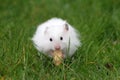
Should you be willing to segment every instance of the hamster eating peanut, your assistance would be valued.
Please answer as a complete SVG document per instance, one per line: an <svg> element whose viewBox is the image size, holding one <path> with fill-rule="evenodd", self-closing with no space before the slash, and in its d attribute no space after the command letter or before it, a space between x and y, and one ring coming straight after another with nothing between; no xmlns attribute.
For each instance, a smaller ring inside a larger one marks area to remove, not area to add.
<svg viewBox="0 0 120 80"><path fill-rule="evenodd" d="M36 47L37 50L48 56L53 58L54 54L53 54L55 50L59 50L63 52L61 52L63 57L63 58L70 57L73 55L78 48L79 47L81 46L81 41L80 43L79 35L75 29L66 21L59 18L53 18L39 25L32 39L33 42L35 47Z"/></svg>

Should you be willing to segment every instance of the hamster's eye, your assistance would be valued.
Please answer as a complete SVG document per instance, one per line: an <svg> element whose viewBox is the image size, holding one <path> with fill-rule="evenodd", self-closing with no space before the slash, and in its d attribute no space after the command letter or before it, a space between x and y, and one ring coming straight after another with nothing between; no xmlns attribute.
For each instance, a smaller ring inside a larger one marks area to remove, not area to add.
<svg viewBox="0 0 120 80"><path fill-rule="evenodd" d="M63 37L60 37L60 40L63 40Z"/></svg>
<svg viewBox="0 0 120 80"><path fill-rule="evenodd" d="M53 39L52 38L49 39L52 43Z"/></svg>

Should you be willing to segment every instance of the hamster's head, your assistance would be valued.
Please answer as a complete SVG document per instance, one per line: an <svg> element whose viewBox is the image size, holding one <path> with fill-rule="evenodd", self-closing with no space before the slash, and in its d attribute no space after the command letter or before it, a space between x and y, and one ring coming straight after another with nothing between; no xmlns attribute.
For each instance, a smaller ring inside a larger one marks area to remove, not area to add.
<svg viewBox="0 0 120 80"><path fill-rule="evenodd" d="M47 45L49 46L49 50L53 50L51 51L58 50L62 50L62 51L66 49L69 42L69 28L68 24L63 24L65 25L59 25L55 26L57 25L53 26L55 25L48 27L47 26L44 32L44 35L47 41Z"/></svg>

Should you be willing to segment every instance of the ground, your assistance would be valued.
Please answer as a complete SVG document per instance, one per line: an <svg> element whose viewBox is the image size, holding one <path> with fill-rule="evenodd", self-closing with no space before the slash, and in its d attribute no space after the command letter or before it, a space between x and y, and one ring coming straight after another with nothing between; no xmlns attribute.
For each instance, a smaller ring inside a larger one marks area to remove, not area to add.
<svg viewBox="0 0 120 80"><path fill-rule="evenodd" d="M11 0L1 0L0 3L0 80L120 80L120 0ZM66 20L78 30L81 36L81 38L82 46L78 49L73 57L69 59L66 59L64 63L58 67L54 66L52 60L38 52L33 45L31 39L38 25L48 19L52 18L53 17L58 17Z"/></svg>

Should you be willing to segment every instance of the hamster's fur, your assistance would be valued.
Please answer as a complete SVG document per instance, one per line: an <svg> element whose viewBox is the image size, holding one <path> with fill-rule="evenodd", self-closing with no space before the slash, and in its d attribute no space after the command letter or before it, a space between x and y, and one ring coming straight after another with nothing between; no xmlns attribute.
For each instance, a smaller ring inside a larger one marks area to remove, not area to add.
<svg viewBox="0 0 120 80"><path fill-rule="evenodd" d="M73 27L68 23L66 21L59 18L53 18L39 25L32 39L32 40L34 44L34 45L37 49L38 50L46 55L50 56L51 58L52 56L52 54L54 50L58 49L62 50L62 51L64 58L72 56L78 48L80 45L81 47L81 43L79 39L79 35Z"/></svg>

